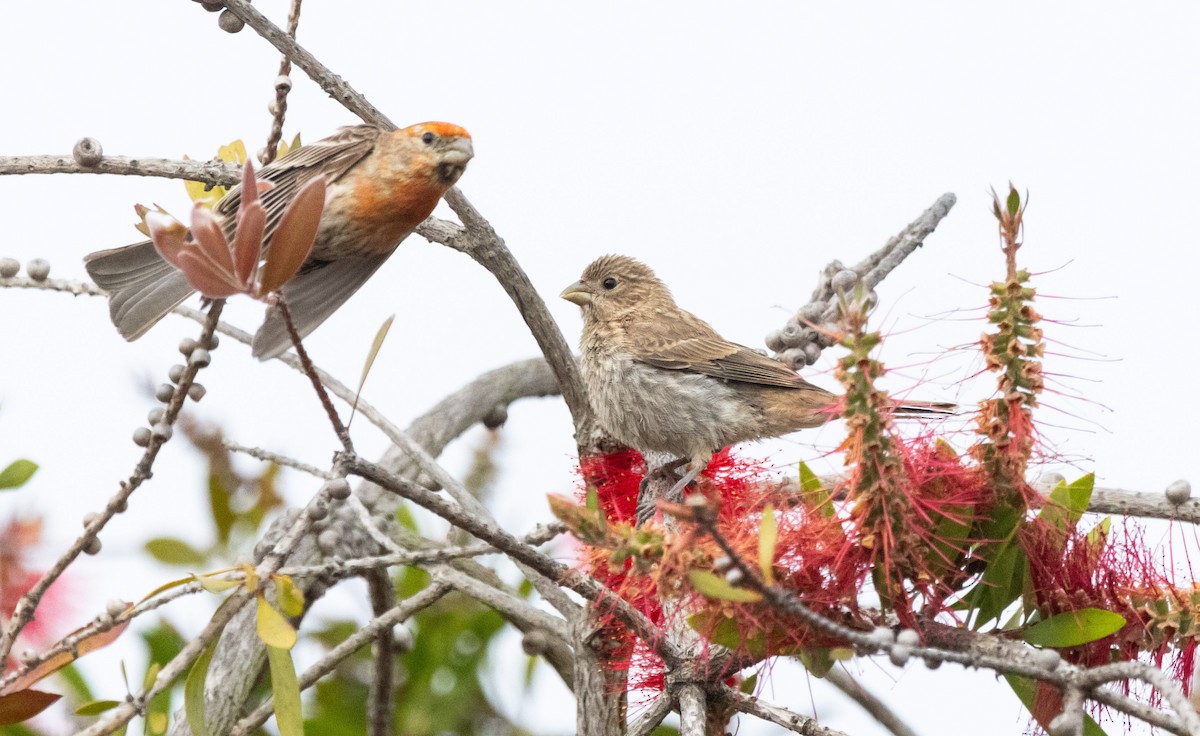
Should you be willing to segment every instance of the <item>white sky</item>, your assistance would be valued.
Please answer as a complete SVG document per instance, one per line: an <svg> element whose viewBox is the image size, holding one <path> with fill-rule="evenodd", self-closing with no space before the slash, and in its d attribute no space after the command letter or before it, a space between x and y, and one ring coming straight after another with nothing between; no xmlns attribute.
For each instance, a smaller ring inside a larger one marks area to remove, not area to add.
<svg viewBox="0 0 1200 736"><path fill-rule="evenodd" d="M1105 360L1047 359L1047 371L1073 376L1069 386L1104 406L1053 395L1046 402L1080 418L1044 411L1047 437L1076 462L1068 476L1094 469L1103 485L1158 492L1177 477L1200 481L1194 426L1194 216L1200 166L1199 7L1191 3L820 4L786 3L319 2L308 0L299 40L400 124L443 118L471 130L477 154L460 186L509 243L573 344L580 326L577 308L555 297L595 256L614 251L637 256L659 271L680 302L732 339L755 345L808 297L819 269L834 257L852 264L949 190L960 202L938 232L880 288L882 327L895 332L882 357L930 381L915 394L970 403L985 397L987 383L957 383L976 369L967 353L930 363L939 352L975 340L984 327L976 310L956 319L928 317L984 304L983 284L1003 269L986 191L1012 181L1032 195L1023 260L1043 294L1099 300L1041 300L1045 316L1078 324L1047 325L1047 337L1107 356ZM205 158L236 137L257 151L267 135L277 53L251 31L226 35L199 6L184 0L130 0L122 3L19 3L2 10L0 154L68 153L77 137L94 135L109 154ZM161 382L194 324L171 317L134 345L119 339L100 300L0 290L0 462L26 455L44 466L26 490L0 496L0 520L15 512L45 513L49 551L74 538L82 511L100 508L141 455L128 436L155 404L141 386ZM365 395L402 424L484 370L535 354L536 347L499 285L467 258L414 237L308 344L318 363L352 383L378 324L393 311L397 318ZM156 202L181 215L189 205L180 182L126 177L0 177L0 256L49 259L56 277L84 278L80 258L89 251L134 241L132 204ZM210 539L197 454L178 441L167 445L151 481L104 533L105 553L73 567L80 621L111 597L137 598L170 573L137 560L143 539L170 533L202 544ZM233 438L325 465L336 443L302 377L226 341L200 379L210 391L192 415L226 425ZM980 734L1020 734L1026 725L1014 697L990 676L866 663L863 676L923 734L955 733L967 721ZM494 503L502 521L519 531L548 516L543 496L572 488L573 445L566 411L556 399L513 406ZM864 736L882 731L851 706L781 666L768 695L808 713L810 688L824 724ZM297 71L285 133L314 140L356 120ZM532 701L517 705L515 692L498 696L539 733L570 733L574 712L550 676ZM786 466L838 441L828 428L751 450ZM383 451L382 436L359 420L355 439L368 456ZM480 436L474 432L445 456L451 468L462 469ZM240 303L225 314L245 328L257 326L259 307ZM514 636L495 660L496 669L519 669ZM305 478L288 475L288 489L299 502L313 489ZM260 0L255 5L282 24L287 2ZM104 654L92 673L113 674L119 654ZM343 605L363 617L367 607L347 597ZM769 732L743 720L741 734Z"/></svg>

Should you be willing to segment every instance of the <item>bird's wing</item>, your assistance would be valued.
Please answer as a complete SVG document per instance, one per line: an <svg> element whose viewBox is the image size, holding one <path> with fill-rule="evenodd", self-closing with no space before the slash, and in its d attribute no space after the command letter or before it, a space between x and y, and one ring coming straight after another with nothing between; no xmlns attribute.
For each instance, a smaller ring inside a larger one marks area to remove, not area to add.
<svg viewBox="0 0 1200 736"><path fill-rule="evenodd" d="M747 347L725 340L705 322L684 312L679 318L656 320L653 325L633 325L627 332L631 342L631 351L636 360L658 368L691 371L726 380L788 388L815 388L785 364L765 356Z"/></svg>
<svg viewBox="0 0 1200 736"><path fill-rule="evenodd" d="M365 257L349 256L333 261L309 262L302 271L283 286L281 292L300 336L306 336L322 323L365 283L390 255L389 253ZM277 357L293 345L280 310L276 307L271 307L262 326L253 339L252 354L261 360Z"/></svg>
<svg viewBox="0 0 1200 736"><path fill-rule="evenodd" d="M275 186L260 195L260 200L266 212L267 218L264 241L268 241L277 227L287 206L302 187L319 175L325 175L328 183L334 182L372 150L383 130L367 125L342 127L338 133L292 151L256 172L256 178L269 181ZM241 197L241 187L237 186L214 206L214 213L223 219L223 228L227 237L232 238Z"/></svg>

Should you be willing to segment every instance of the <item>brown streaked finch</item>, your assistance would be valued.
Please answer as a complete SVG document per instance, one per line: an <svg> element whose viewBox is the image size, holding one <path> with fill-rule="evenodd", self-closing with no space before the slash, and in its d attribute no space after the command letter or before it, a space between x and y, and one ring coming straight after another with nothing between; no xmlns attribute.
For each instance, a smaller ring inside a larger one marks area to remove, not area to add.
<svg viewBox="0 0 1200 736"><path fill-rule="evenodd" d="M600 426L615 439L639 451L671 454L680 460L666 466L672 470L687 462L690 468L668 495L674 499L708 464L715 450L744 441L780 436L805 428L818 427L834 417L840 397L806 381L788 366L747 347L725 340L706 322L677 306L667 286L645 264L627 256L607 255L588 265L579 281L566 288L559 296L580 306L583 314L580 364L585 386ZM916 413L945 412L951 404L898 406L896 410Z"/></svg>
<svg viewBox="0 0 1200 736"><path fill-rule="evenodd" d="M312 250L297 274L280 289L301 336L308 335L344 303L376 271L406 237L431 214L440 199L461 176L473 155L472 139L462 127L444 122L428 122L393 131L366 125L345 127L334 135L294 150L256 172L257 180L271 184L259 198L267 214L264 240L267 248L289 202L310 180L322 175L327 181L327 197ZM194 292L183 273L161 257L151 240L129 246L95 252L85 258L86 269L98 286L108 292L111 318L126 340L136 339ZM263 360L280 354L292 345L279 309L271 307L252 344L253 355ZM234 188L212 210L227 238L232 241L241 188Z"/></svg>

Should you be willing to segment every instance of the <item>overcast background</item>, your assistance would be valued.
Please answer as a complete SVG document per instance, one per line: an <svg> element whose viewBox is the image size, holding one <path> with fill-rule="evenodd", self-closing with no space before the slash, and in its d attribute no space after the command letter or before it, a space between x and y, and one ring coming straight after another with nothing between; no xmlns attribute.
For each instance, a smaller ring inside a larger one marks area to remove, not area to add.
<svg viewBox="0 0 1200 736"><path fill-rule="evenodd" d="M1050 395L1040 416L1053 464L1070 476L1094 470L1103 485L1158 492L1178 477L1200 480L1196 441L1194 282L1199 167L1200 6L1193 3L722 3L384 2L307 0L298 40L399 124L448 119L472 132L477 155L460 185L517 255L573 345L581 328L577 308L555 297L592 259L609 251L634 255L654 267L684 305L734 340L756 346L808 297L820 268L833 258L855 263L949 190L960 202L926 245L883 284L877 324L893 334L881 355L901 372L888 385L969 404L985 397L992 383L963 381L980 367L967 346L982 332L983 284L1003 274L988 192L1011 181L1031 194L1022 264L1037 272L1040 303L1052 341L1046 367L1092 401ZM184 0L12 3L0 12L1 154L67 154L79 136L95 136L108 154L205 158L236 137L256 152L266 139L278 53L249 29L229 36L197 4ZM128 438L155 403L144 388L161 382L194 324L170 317L135 344L121 341L98 299L0 289L0 465L22 455L43 465L33 483L0 497L0 515L45 514L45 560L76 536L82 511L100 508L141 454ZM307 343L319 365L353 383L376 327L391 312L398 317L369 382L365 396L401 425L484 370L536 354L536 346L499 285L470 259L415 237ZM82 255L136 240L132 204L155 202L182 216L190 206L181 182L156 178L59 176L0 177L0 256L49 259L54 277L84 278ZM203 545L210 539L200 456L179 439L167 445L149 482L103 533L104 552L72 567L76 626L113 597L136 599L173 572L144 562L140 544L153 535L176 535ZM302 376L226 340L201 378L210 393L191 415L224 425L232 437L324 466L337 444ZM922 734L957 733L965 722L978 734L1021 734L1027 722L1014 696L990 674L862 662L854 668ZM573 488L573 445L567 411L556 398L514 404L504 435L492 506L514 532L547 518L544 495ZM780 665L765 695L855 735L882 733L878 725L790 665ZM571 733L574 705L554 676L542 676L532 698L502 688L496 702L541 734ZM311 141L358 121L296 70L285 132ZM748 449L784 469L837 445L836 426ZM89 657L100 697L120 697L117 658L137 662L136 646ZM506 675L523 669L515 636L508 636L490 665ZM482 436L476 429L446 452L447 465L461 472ZM355 440L367 457L384 450L382 435L359 420ZM237 302L225 317L254 330L262 307ZM286 474L288 497L300 504L314 488L307 478ZM344 595L333 614L368 617L365 601ZM197 629L207 601L167 615ZM283 25L287 2L260 0L256 6ZM827 355L812 379L832 388ZM739 734L769 733L764 725L743 719Z"/></svg>

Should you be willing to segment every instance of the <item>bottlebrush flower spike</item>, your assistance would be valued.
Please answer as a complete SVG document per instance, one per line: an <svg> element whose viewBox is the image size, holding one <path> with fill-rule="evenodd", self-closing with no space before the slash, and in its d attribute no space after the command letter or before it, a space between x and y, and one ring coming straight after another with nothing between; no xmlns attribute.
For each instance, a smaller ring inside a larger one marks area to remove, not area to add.
<svg viewBox="0 0 1200 736"><path fill-rule="evenodd" d="M1017 267L1016 254L1022 243L1024 205L1012 184L1003 205L993 191L993 211L998 220L1003 252L1006 258L1006 280L991 284L988 319L996 328L995 332L985 333L980 341L987 369L999 374L998 383L999 397L981 403L977 421L977 432L982 436L980 441L970 452L983 466L997 490L998 502L1021 509L1027 508L1031 490L1024 480L1035 437L1031 409L1036 406L1043 387L1043 377L1040 359L1044 353L1040 316L1031 305L1037 291L1028 285L1030 273Z"/></svg>
<svg viewBox="0 0 1200 736"><path fill-rule="evenodd" d="M192 210L190 230L172 217L162 212L146 212L145 219L150 236L159 255L184 273L190 284L208 298L225 298L239 293L261 298L277 290L293 276L307 258L315 240L326 197L326 185L323 177L314 178L298 192L283 212L279 225L273 234L263 263L267 213L258 196L272 187L270 183L256 181L251 164L247 160L244 169L232 244L226 239L223 223L216 218L208 207L198 202Z"/></svg>

